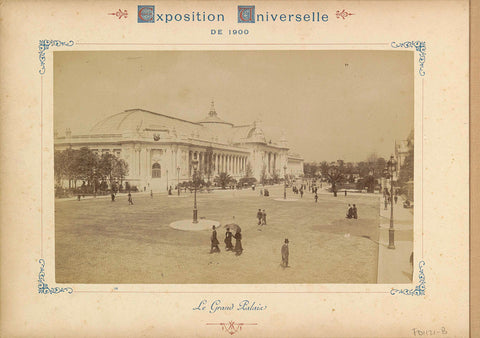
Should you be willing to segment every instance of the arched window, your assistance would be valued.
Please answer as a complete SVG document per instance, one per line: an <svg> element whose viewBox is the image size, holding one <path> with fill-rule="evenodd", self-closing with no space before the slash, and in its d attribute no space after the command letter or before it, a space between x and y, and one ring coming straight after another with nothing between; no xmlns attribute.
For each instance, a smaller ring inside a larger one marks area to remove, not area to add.
<svg viewBox="0 0 480 338"><path fill-rule="evenodd" d="M152 178L160 178L161 176L161 167L159 163L154 163L152 166Z"/></svg>

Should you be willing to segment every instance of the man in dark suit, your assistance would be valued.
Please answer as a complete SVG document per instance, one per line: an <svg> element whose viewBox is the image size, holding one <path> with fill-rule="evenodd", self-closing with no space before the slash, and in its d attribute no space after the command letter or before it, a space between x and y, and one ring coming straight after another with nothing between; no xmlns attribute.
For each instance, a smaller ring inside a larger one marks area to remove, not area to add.
<svg viewBox="0 0 480 338"><path fill-rule="evenodd" d="M288 245L289 241L288 239L285 239L284 243L281 249L282 261L282 267L284 267L284 268L288 267L289 253L289 249Z"/></svg>
<svg viewBox="0 0 480 338"><path fill-rule="evenodd" d="M218 247L219 242L217 238L217 234L215 225L213 225L212 228L211 243L211 249L210 253L216 252L220 252L219 245Z"/></svg>
<svg viewBox="0 0 480 338"><path fill-rule="evenodd" d="M263 214L261 210L262 209L258 209L257 216L258 221L258 225L261 225L262 224L262 220Z"/></svg>

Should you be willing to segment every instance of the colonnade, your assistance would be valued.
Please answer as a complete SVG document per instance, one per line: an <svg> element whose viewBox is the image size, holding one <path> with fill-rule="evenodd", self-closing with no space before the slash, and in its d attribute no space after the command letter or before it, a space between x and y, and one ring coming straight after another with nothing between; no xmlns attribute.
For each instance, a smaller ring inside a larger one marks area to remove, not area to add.
<svg viewBox="0 0 480 338"><path fill-rule="evenodd" d="M248 156L246 155L231 154L225 153L215 153L211 154L212 158L210 163L208 158L209 154L207 152L197 151L189 151L189 175L191 176L193 172L192 162L195 158L198 162L197 170L200 172L207 173L207 167L211 162L211 172L212 176L220 173L225 172L231 175L241 175L245 173L246 168L248 160Z"/></svg>

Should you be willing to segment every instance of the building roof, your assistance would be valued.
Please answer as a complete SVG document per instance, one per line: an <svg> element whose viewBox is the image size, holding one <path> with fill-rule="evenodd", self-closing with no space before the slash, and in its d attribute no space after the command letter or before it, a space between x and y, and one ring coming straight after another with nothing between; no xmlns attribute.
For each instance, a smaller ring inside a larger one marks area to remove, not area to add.
<svg viewBox="0 0 480 338"><path fill-rule="evenodd" d="M186 120L181 119L171 116L140 109L130 109L117 114L112 115L95 124L90 131L91 134L110 133L132 131L139 129L143 129L151 127L175 127L179 126L190 129L200 127L200 124Z"/></svg>
<svg viewBox="0 0 480 338"><path fill-rule="evenodd" d="M194 139L221 143L229 145L251 143L264 143L270 146L288 148L284 137L278 128L264 127L257 122L237 126L218 117L213 102L207 117L200 121L194 122L159 113L137 108L133 109L129 109L119 113L111 115L97 123L92 127L88 135L77 135L71 137L90 137L94 135L111 135L113 134L129 138L129 135L147 135L152 132L166 132L171 137L183 139Z"/></svg>
<svg viewBox="0 0 480 338"><path fill-rule="evenodd" d="M207 123L222 124L224 124L229 125L233 127L234 125L231 123L227 122L223 120L218 117L214 106L214 102L212 100L210 110L207 117L197 122L201 124Z"/></svg>

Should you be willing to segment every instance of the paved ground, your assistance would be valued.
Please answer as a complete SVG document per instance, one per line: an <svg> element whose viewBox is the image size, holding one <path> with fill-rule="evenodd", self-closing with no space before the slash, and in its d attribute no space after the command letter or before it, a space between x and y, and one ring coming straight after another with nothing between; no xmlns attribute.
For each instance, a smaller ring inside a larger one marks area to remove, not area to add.
<svg viewBox="0 0 480 338"><path fill-rule="evenodd" d="M403 208L404 199L400 197L394 207L394 241L395 249L388 249L389 239L390 213L390 204L385 211L383 199L380 202L380 213L381 219L379 243L378 283L412 283L412 265L410 262L410 256L413 251L413 209L409 209Z"/></svg>
<svg viewBox="0 0 480 338"><path fill-rule="evenodd" d="M148 194L133 194L134 205L129 207L126 196L119 196L116 202L111 202L109 198L89 198L79 201L74 200L56 201L56 283L65 283L259 283L376 283L378 270L379 206L378 195L362 194L349 194L346 198L342 193L335 199L331 194L321 193L316 204L311 193L306 193L302 199L286 203L274 200L283 196L283 186L270 187L270 197L260 197L258 190L222 191L198 194L199 217L219 221L222 225L231 222L233 215L242 228L244 252L240 257L225 251L223 246L224 230L218 232L222 253L210 254L210 231L178 231L167 226L173 221L190 218L192 214L193 196L187 192L188 197L174 197L156 193L152 199ZM280 266L280 249L286 236L290 241L290 268L284 269ZM345 218L347 203L356 203L359 211L359 220L350 220ZM268 226L260 227L256 224L256 213L259 208L266 209ZM290 189L287 197L294 197Z"/></svg>

